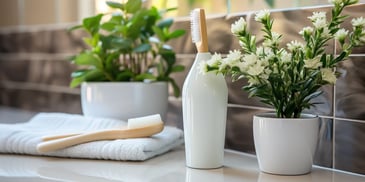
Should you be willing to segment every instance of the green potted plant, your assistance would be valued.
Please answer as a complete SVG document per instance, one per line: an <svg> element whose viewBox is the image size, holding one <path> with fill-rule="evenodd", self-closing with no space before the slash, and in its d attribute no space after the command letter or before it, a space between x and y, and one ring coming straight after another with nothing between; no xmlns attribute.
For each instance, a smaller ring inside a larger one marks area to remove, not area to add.
<svg viewBox="0 0 365 182"><path fill-rule="evenodd" d="M220 54L216 54L209 60L201 64L201 72L213 71L219 74L229 75L235 80L245 78L249 83L242 88L248 92L250 97L256 96L264 103L274 108L276 113L255 114L253 123L255 147L261 170L269 173L289 175L308 173L311 169L314 151L316 146L318 127L318 117L302 113L304 109L308 109L315 104L311 100L321 94L321 86L335 83L338 74L335 69L337 64L347 58L354 47L365 44L365 19L361 17L352 20L352 30L341 29L341 23L346 19L347 15L340 15L343 9L358 2L357 0L331 0L333 5L331 18L327 18L326 12L314 12L309 18L313 25L302 29L299 33L303 38L302 42L295 40L281 47L282 35L272 31L273 21L270 16L270 12L266 10L256 13L255 20L263 25L264 39L262 46L258 44L254 35L248 31L246 22L242 17L231 26L231 31L239 40L242 50L231 51L224 59ZM326 53L325 49L328 42L334 38L343 49L337 55Z"/></svg>
<svg viewBox="0 0 365 182"><path fill-rule="evenodd" d="M115 11L111 14L100 14L83 19L82 24L71 28L71 30L82 29L86 31L89 36L84 38L84 42L88 45L87 49L72 57L72 62L78 66L78 69L72 73L72 80L69 86L74 87L81 85L81 90L82 108L85 115L109 117L124 119L143 115L160 113L164 117L167 107L168 88L167 83L170 83L174 91L175 96L179 96L181 91L170 74L184 70L184 66L176 64L176 60L175 53L171 47L166 44L169 40L182 36L186 31L180 30L171 31L170 28L173 23L173 19L163 19L163 14L171 9L161 11L154 7L147 8L143 5L142 0L129 0L125 3L111 2L107 2L107 5ZM107 92L105 94L100 91Z"/></svg>

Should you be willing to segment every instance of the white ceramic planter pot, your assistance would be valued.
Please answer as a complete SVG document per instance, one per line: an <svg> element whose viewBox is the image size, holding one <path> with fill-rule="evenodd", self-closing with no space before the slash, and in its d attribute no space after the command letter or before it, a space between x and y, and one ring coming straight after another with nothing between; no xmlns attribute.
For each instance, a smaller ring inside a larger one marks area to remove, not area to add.
<svg viewBox="0 0 365 182"><path fill-rule="evenodd" d="M253 124L254 140L260 170L267 173L285 175L299 175L308 173L312 170L313 159L318 137L319 123L319 118L316 116L308 114L302 114L302 118L276 118L274 113L262 113L254 116Z"/></svg>
<svg viewBox="0 0 365 182"><path fill-rule="evenodd" d="M160 114L163 119L165 119L167 110L168 100L168 86L167 82L155 82L151 83L135 82L84 82L81 86L81 101L83 114L86 116L103 117L115 118L125 120L131 118L144 116L154 114Z"/></svg>

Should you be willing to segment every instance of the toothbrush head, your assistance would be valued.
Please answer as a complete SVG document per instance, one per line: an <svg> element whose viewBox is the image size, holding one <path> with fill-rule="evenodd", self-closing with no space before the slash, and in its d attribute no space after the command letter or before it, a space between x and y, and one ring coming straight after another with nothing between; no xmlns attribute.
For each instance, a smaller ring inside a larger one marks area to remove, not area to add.
<svg viewBox="0 0 365 182"><path fill-rule="evenodd" d="M140 117L128 119L128 129L139 128L140 128L152 125L163 125L163 122L161 118L160 114L153 114L155 115L151 115Z"/></svg>
<svg viewBox="0 0 365 182"><path fill-rule="evenodd" d="M204 9L194 9L191 13L191 30L192 42L196 45L198 52L208 52L207 33L206 22Z"/></svg>
<svg viewBox="0 0 365 182"><path fill-rule="evenodd" d="M193 43L197 43L201 41L200 31L200 9L195 9L193 10L192 10L190 15L191 21L191 31L192 41Z"/></svg>

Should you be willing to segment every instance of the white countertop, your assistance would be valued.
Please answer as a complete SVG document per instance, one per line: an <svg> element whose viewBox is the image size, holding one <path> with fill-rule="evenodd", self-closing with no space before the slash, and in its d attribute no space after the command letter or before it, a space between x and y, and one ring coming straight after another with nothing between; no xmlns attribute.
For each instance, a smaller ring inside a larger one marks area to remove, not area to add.
<svg viewBox="0 0 365 182"><path fill-rule="evenodd" d="M207 181L212 182L240 182L244 181L251 182L251 181L260 182L292 181L301 182L321 181L326 182L365 182L365 176L346 173L318 167L314 166L310 174L299 176L282 176L266 174L259 171L256 157L248 154L226 150L224 168L209 170L202 170L192 169L185 167L184 147L181 147L162 155L143 162L130 162L118 161L96 160L76 159L45 157L21 155L0 154L0 181L85 181L89 182L100 181L126 181L130 182L149 181L163 182L167 181L180 182L203 182Z"/></svg>

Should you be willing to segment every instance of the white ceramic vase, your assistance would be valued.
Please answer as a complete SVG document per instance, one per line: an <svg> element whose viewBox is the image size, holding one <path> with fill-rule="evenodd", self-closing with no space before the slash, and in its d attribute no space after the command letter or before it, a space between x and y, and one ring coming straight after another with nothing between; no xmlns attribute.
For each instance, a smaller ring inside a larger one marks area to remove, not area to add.
<svg viewBox="0 0 365 182"><path fill-rule="evenodd" d="M205 169L218 168L223 166L224 158L224 149L226 122L227 107L228 89L224 78L222 74L209 73L203 74L199 72L199 65L201 61L210 59L210 53L198 53L195 61L184 83L182 95L184 134L185 141L186 163L187 166L193 168Z"/></svg>
<svg viewBox="0 0 365 182"><path fill-rule="evenodd" d="M276 118L275 113L262 113L254 116L253 124L254 142L260 170L267 173L283 175L299 175L309 173L312 168L314 153L317 145L319 126L319 118L316 116L308 114L302 114L301 118Z"/></svg>
<svg viewBox="0 0 365 182"><path fill-rule="evenodd" d="M154 114L160 114L163 120L165 119L167 110L168 100L168 86L167 82L155 82L151 83L137 82L84 82L81 86L81 101L83 114L86 116L114 118L124 120L131 118L139 117Z"/></svg>

